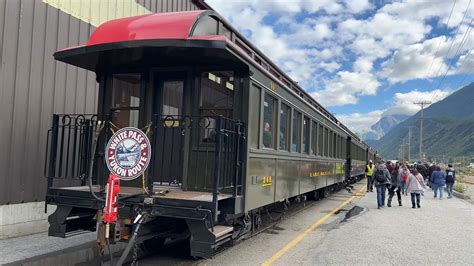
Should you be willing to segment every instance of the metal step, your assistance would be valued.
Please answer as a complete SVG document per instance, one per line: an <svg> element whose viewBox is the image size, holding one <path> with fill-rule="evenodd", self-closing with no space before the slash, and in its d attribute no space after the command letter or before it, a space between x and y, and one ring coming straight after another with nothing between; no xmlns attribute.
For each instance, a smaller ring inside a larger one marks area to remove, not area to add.
<svg viewBox="0 0 474 266"><path fill-rule="evenodd" d="M215 236L215 238L216 240L232 232L234 228L231 226L216 225L215 227L214 225L214 230L210 232Z"/></svg>

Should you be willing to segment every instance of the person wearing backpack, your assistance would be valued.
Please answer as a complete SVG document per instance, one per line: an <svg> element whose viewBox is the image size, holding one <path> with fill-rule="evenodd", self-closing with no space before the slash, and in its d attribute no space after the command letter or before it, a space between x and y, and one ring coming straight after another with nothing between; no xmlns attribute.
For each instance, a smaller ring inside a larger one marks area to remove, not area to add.
<svg viewBox="0 0 474 266"><path fill-rule="evenodd" d="M439 199L442 200L444 187L446 183L446 176L444 172L442 172L440 167L438 166L437 166L435 171L432 174L430 178L430 180L434 193L434 198L437 198L437 193L439 190Z"/></svg>
<svg viewBox="0 0 474 266"><path fill-rule="evenodd" d="M399 178L401 182L402 190L402 194L408 195L407 194L407 181L410 174L410 170L409 170L407 165L405 164L404 164L401 169L399 174Z"/></svg>
<svg viewBox="0 0 474 266"><path fill-rule="evenodd" d="M453 168L452 164L448 164L448 168L446 170L446 189L448 193L448 199L452 198L453 192L453 184L454 186L456 176L455 175L455 171Z"/></svg>
<svg viewBox="0 0 474 266"><path fill-rule="evenodd" d="M402 206L402 196L401 198L402 182L399 173L399 167L400 166L396 165L391 174L391 184L388 190L389 192L389 196L387 204L387 207L391 207L391 201L396 191L397 195L399 206Z"/></svg>
<svg viewBox="0 0 474 266"><path fill-rule="evenodd" d="M407 183L407 190L410 194L411 196L412 208L417 208L415 207L421 208L421 195L424 191L426 188L424 182L423 177L418 171L415 167L412 172L413 173L409 175Z"/></svg>
<svg viewBox="0 0 474 266"><path fill-rule="evenodd" d="M385 204L385 194L386 186L390 184L391 183L391 179L390 174L386 166L382 161L377 167L377 169L374 174L374 184L376 188L377 194L377 201L378 209L381 209Z"/></svg>

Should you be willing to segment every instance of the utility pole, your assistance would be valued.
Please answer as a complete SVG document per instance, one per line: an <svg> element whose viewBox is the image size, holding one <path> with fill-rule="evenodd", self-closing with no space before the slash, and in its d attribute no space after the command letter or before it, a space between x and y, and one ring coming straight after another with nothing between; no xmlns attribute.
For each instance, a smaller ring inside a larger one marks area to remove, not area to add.
<svg viewBox="0 0 474 266"><path fill-rule="evenodd" d="M420 121L420 128L419 153L419 160L422 161L423 161L423 155L422 151L423 147L422 143L423 139L423 113L425 105L428 105L432 103L431 101L422 101L418 102L415 102L413 103L421 106Z"/></svg>
<svg viewBox="0 0 474 266"><path fill-rule="evenodd" d="M408 161L412 160L411 159L411 131L413 127L414 126L409 126L408 129L409 127L408 138Z"/></svg>

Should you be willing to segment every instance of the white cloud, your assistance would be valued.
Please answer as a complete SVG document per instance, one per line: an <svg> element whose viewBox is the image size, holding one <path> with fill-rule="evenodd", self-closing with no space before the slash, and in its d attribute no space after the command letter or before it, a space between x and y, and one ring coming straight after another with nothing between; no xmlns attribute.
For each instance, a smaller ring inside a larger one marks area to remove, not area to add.
<svg viewBox="0 0 474 266"><path fill-rule="evenodd" d="M436 76L438 72L443 73L448 69L440 57L434 58L433 54L423 52L423 44L415 44L401 49L395 52L392 58L382 64L382 68L381 75L386 78L392 83L401 82L414 79L425 78Z"/></svg>
<svg viewBox="0 0 474 266"><path fill-rule="evenodd" d="M459 73L474 73L474 50L471 50L471 51L461 56L458 62L457 61L457 66Z"/></svg>
<svg viewBox="0 0 474 266"><path fill-rule="evenodd" d="M346 114L336 115L338 119L346 125L355 132L361 133L369 131L371 126L380 120L385 110L377 110L366 113L358 113Z"/></svg>
<svg viewBox="0 0 474 266"><path fill-rule="evenodd" d="M381 86L387 82L392 84L405 82L410 80L431 78L443 76L451 62L453 68L448 74L471 72L473 56L468 57L462 61L453 56L474 14L469 11L457 35L453 36L464 14L469 0L458 0L446 31L447 20L452 6L452 1L390 1L377 10L370 0L351 0L345 1L323 0L316 1L302 0L276 0L272 1L250 0L224 1L208 0L206 1L242 32L260 49L295 80L326 106L335 106L358 103L360 95L376 95ZM474 47L474 40L470 37L460 51L461 59Z"/></svg>
<svg viewBox="0 0 474 266"><path fill-rule="evenodd" d="M356 104L358 100L357 96L364 95L375 95L376 92L380 85L379 81L375 77L374 75L369 72L359 72L339 71L335 78L325 81L325 89L323 90L316 91L311 94L317 101L326 106L338 106L348 104Z"/></svg>
<svg viewBox="0 0 474 266"><path fill-rule="evenodd" d="M451 94L454 91L449 89L442 90L438 89L431 91L420 91L416 90L405 93L395 93L394 97L395 103L386 110L383 114L383 116L390 115L398 114L409 115L413 115L420 110L420 106L413 103L415 102L426 101L430 101L433 103L437 102L445 98Z"/></svg>
<svg viewBox="0 0 474 266"><path fill-rule="evenodd" d="M372 4L367 0L349 0L346 2L346 6L351 13L360 13L374 8Z"/></svg>
<svg viewBox="0 0 474 266"><path fill-rule="evenodd" d="M371 126L380 120L382 117L390 115L413 115L420 111L420 106L413 103L415 102L424 101L431 101L434 103L442 100L451 94L454 90L445 89L447 90L436 90L428 92L424 92L416 90L405 93L396 93L394 96L394 104L390 105L388 109L371 111L367 113L360 113L342 114L336 115L338 119L348 126L352 130L360 134L371 131Z"/></svg>

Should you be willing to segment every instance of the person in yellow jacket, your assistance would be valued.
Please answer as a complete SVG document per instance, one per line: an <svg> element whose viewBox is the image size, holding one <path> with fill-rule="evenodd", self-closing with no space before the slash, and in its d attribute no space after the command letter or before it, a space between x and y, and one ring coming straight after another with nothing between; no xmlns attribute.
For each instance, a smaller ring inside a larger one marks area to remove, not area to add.
<svg viewBox="0 0 474 266"><path fill-rule="evenodd" d="M372 160L369 160L369 163L367 164L365 172L366 172L367 184L367 192L373 192L373 185L374 181L373 177L375 169L375 165L374 165Z"/></svg>

